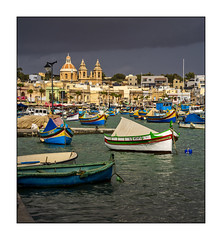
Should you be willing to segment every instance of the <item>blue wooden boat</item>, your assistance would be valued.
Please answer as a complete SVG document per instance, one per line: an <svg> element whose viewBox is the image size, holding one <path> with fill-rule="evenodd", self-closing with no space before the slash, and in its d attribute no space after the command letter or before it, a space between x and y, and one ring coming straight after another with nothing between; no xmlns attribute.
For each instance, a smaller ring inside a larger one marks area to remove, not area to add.
<svg viewBox="0 0 222 240"><path fill-rule="evenodd" d="M185 124L189 123L198 124L205 124L205 119L202 118L196 114L192 113L194 114L189 114L185 116L184 122Z"/></svg>
<svg viewBox="0 0 222 240"><path fill-rule="evenodd" d="M94 163L82 164L61 164L47 165L28 167L17 167L17 181L18 187L66 187L78 185L83 184L93 183L107 181L111 181L113 166L115 163L113 158L113 154L109 161L105 162Z"/></svg>
<svg viewBox="0 0 222 240"><path fill-rule="evenodd" d="M144 110L139 110L138 112L139 116L146 116L148 112L149 111L147 111L143 109Z"/></svg>
<svg viewBox="0 0 222 240"><path fill-rule="evenodd" d="M132 111L129 113L130 117L133 117L134 115L134 111Z"/></svg>
<svg viewBox="0 0 222 240"><path fill-rule="evenodd" d="M172 102L157 102L156 105L156 110L167 111L167 110L171 110L172 108Z"/></svg>
<svg viewBox="0 0 222 240"><path fill-rule="evenodd" d="M82 125L104 125L106 121L106 115L98 115L100 114L93 116L85 114L83 115L85 116L79 117L79 119Z"/></svg>
<svg viewBox="0 0 222 240"><path fill-rule="evenodd" d="M174 110L172 110L167 112L163 115L155 115L149 116L149 113L146 117L147 122L151 122L162 123L171 122L171 120L174 124L176 121L176 111Z"/></svg>
<svg viewBox="0 0 222 240"><path fill-rule="evenodd" d="M69 128L67 124L65 124L61 118L49 118L47 125L44 130L40 130L39 133L40 137L40 141L44 143L59 144L63 145L67 145L71 144L72 138L74 134L74 132Z"/></svg>

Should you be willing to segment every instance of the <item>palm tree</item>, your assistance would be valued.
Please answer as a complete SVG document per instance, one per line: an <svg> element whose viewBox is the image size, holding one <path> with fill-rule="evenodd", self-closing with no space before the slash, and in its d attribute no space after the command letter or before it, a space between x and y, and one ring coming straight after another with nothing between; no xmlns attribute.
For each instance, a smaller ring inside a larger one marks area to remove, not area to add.
<svg viewBox="0 0 222 240"><path fill-rule="evenodd" d="M42 94L46 93L45 92L45 89L41 88L40 87L39 91L41 95L41 104L42 102Z"/></svg>
<svg viewBox="0 0 222 240"><path fill-rule="evenodd" d="M31 98L33 91L34 90L30 89L27 91L30 95L30 101L31 103Z"/></svg>

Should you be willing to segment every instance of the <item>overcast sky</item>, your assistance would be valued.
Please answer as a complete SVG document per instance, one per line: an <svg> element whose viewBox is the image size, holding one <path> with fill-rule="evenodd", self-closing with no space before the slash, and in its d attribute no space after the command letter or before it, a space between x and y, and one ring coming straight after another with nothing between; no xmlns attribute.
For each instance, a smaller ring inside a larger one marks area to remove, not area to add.
<svg viewBox="0 0 222 240"><path fill-rule="evenodd" d="M22 67L24 73L28 74L44 72L44 66L47 61L59 61L54 66L54 73L59 75L59 71L65 61L68 52L71 57L71 61L78 70L82 59L84 59L88 72L94 70L93 69L98 58L104 73L108 76L112 76L117 73L130 74L138 74L150 72L156 75L171 73L176 73L182 76L183 65L182 67L183 57L185 60L185 73L190 72L197 74L205 74L204 63L205 65L205 19L200 17L196 18L184 18L180 17L164 18L122 18L83 18L61 18L43 17L39 18L17 17L17 53L18 67Z"/></svg>

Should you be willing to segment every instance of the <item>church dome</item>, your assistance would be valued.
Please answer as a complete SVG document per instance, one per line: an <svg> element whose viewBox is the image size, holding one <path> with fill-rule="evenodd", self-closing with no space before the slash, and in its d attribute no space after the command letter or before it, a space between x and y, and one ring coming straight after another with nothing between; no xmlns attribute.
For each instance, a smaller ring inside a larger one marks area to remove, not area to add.
<svg viewBox="0 0 222 240"><path fill-rule="evenodd" d="M77 72L76 68L75 67L71 62L71 58L68 53L68 56L66 58L66 62L62 67L60 70L60 71L71 72L75 72L73 71Z"/></svg>

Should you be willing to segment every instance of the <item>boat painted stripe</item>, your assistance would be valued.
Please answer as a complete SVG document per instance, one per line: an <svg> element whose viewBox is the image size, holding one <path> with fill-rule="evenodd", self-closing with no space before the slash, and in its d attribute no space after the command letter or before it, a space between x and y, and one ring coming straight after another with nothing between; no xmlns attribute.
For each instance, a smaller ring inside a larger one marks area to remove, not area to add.
<svg viewBox="0 0 222 240"><path fill-rule="evenodd" d="M167 116L159 116L161 117L157 116L156 115L156 119L154 116L147 116L147 119L150 120L162 120L172 118L176 116L176 113L175 111L173 112L169 115ZM173 114L175 114L175 116L172 117Z"/></svg>
<svg viewBox="0 0 222 240"><path fill-rule="evenodd" d="M113 145L140 145L149 144L161 142L173 139L169 137L170 138L160 139L162 140L149 141L143 142L145 141L141 142L136 142L138 143L132 142L122 142L120 143L121 142L117 142L107 141L105 138L105 142L108 144Z"/></svg>
<svg viewBox="0 0 222 240"><path fill-rule="evenodd" d="M85 119L79 118L80 122L93 122L103 120L105 120L105 116L103 115L98 118L96 118L90 119L91 118Z"/></svg>
<svg viewBox="0 0 222 240"><path fill-rule="evenodd" d="M48 131L48 133L47 134L43 133L40 133L41 138L44 138L51 137L60 133L65 129L61 128L61 129L56 128L58 129Z"/></svg>
<svg viewBox="0 0 222 240"><path fill-rule="evenodd" d="M105 138L105 142L109 144L116 145L135 145L148 144L160 142L165 141L172 139L172 135L167 135L162 138L154 139L145 140L137 141L119 141L109 140Z"/></svg>
<svg viewBox="0 0 222 240"><path fill-rule="evenodd" d="M70 133L63 129L61 129L61 130L57 132L50 135L42 136L39 137L46 139L49 138L54 138L60 136L66 136L70 137L74 136L70 134Z"/></svg>
<svg viewBox="0 0 222 240"><path fill-rule="evenodd" d="M147 139L142 138L145 136L149 136L148 135L132 136L131 137L127 136L114 137L104 134L106 139L113 141L117 141L120 142L123 140L114 140L111 138L136 138L140 137L141 139L142 140L138 139L140 140L136 139L135 141L143 141L160 139L165 137L172 136L172 134L170 134L166 135L153 138ZM107 139L110 138L112 139ZM129 141L131 141L130 139ZM125 140L124 141L125 143Z"/></svg>

